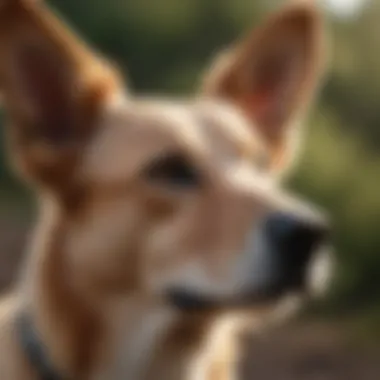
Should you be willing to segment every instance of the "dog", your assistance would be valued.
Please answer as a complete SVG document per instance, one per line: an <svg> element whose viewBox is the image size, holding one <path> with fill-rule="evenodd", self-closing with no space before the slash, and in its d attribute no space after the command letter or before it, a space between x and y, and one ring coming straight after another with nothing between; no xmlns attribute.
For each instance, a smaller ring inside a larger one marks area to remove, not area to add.
<svg viewBox="0 0 380 380"><path fill-rule="evenodd" d="M238 376L239 344L237 337L243 326L261 332L272 320L283 319L278 311L289 307L289 314L320 288L316 273L323 256L318 252L328 239L328 221L322 211L290 194L281 187L280 180L295 160L301 123L317 91L324 69L323 19L314 5L304 2L292 3L271 16L251 33L219 56L204 77L199 94L193 99L174 99L135 96L125 83L116 67L86 45L41 0L0 0L0 88L6 113L9 153L15 170L37 194L40 208L39 218L21 278L13 293L3 298L0 308L0 379L6 380L83 379L88 380L145 379L168 380L232 380Z"/></svg>

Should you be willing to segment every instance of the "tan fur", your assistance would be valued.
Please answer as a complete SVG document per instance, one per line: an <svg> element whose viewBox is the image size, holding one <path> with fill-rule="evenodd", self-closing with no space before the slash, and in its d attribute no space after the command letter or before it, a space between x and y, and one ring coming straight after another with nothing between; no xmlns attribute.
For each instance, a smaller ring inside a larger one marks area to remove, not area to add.
<svg viewBox="0 0 380 380"><path fill-rule="evenodd" d="M185 380L232 380L237 364L237 331L240 325L223 310L197 315L186 315L166 303L163 294L168 285L179 283L219 297L233 295L247 276L243 261L248 237L270 211L292 207L294 200L282 192L273 177L274 170L286 164L277 158L291 150L288 139L294 119L301 112L315 89L320 53L320 23L317 11L310 5L296 5L279 13L251 38L242 44L211 72L201 96L194 100L170 101L144 98L136 99L125 91L116 71L77 40L40 0L0 0L0 84L9 118L10 151L16 168L37 190L40 199L41 213L21 282L12 301L4 300L0 308L0 379L5 380L38 380L34 368L28 363L15 335L15 319L21 308L29 311L56 368L70 378L94 380L130 379ZM260 59L270 59L285 42L295 51L296 74L293 82L279 83L282 101L274 97L271 116L257 111L254 73L261 76ZM179 152L189 158L204 182L199 189L180 191L149 182L143 175L144 168L162 155ZM273 308L269 307L249 311L257 328L261 328ZM262 169L258 167L266 158L268 162Z"/></svg>

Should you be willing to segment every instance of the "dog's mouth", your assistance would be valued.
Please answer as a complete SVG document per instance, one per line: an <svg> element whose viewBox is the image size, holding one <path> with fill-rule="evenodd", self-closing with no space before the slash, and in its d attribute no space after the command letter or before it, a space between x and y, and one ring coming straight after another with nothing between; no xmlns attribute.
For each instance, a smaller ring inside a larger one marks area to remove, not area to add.
<svg viewBox="0 0 380 380"><path fill-rule="evenodd" d="M249 308L255 306L262 306L275 300L280 298L282 294L286 294L280 289L273 288L260 292L261 291L252 292L251 294L247 294L226 299L210 297L179 289L173 289L169 291L167 296L171 305L182 311L189 312L210 312L231 309L240 309Z"/></svg>
<svg viewBox="0 0 380 380"><path fill-rule="evenodd" d="M290 294L298 294L304 298L308 298L308 292L306 286L297 285L295 284L275 284L269 287L248 292L242 292L238 295L226 298L206 296L201 294L179 289L173 289L168 292L167 297L171 305L184 312L214 312L226 310L238 310L249 309L253 307L264 307L273 303Z"/></svg>
<svg viewBox="0 0 380 380"><path fill-rule="evenodd" d="M323 296L326 292L330 283L332 271L332 256L328 250L324 249L318 251L313 260L304 268L295 268L291 271L285 272L286 276L280 276L267 285L260 288L237 292L235 296L227 297L217 297L207 296L200 293L183 289L175 288L170 289L166 295L169 303L178 309L184 312L215 312L227 310L239 310L250 309L254 307L264 307L274 304L289 295L296 295L301 299L305 301Z"/></svg>

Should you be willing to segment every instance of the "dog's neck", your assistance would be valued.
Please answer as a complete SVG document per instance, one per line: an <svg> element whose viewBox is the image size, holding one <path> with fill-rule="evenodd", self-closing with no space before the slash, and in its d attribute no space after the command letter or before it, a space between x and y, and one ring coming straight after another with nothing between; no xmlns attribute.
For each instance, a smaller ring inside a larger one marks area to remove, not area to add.
<svg viewBox="0 0 380 380"><path fill-rule="evenodd" d="M34 324L48 352L51 360L60 372L82 376L88 371L101 339L101 320L96 310L77 292L70 276L70 270L63 246L65 235L65 224L61 214L54 202L47 202L43 201L41 209L40 218L32 242L30 255L27 264L26 277L23 284L26 297L25 302Z"/></svg>
<svg viewBox="0 0 380 380"><path fill-rule="evenodd" d="M207 335L206 331L213 319L195 316L189 317L180 316L169 309L157 307L138 299L136 303L132 302L115 305L113 310L107 314L110 319L108 324L109 340L105 342L103 349L109 355L100 355L106 359L105 363L99 362L100 366L94 369L97 375L96 379L119 379L127 375L130 380L149 380L153 378L158 380L179 379L193 379L188 376L192 362L198 357L199 349Z"/></svg>
<svg viewBox="0 0 380 380"><path fill-rule="evenodd" d="M92 380L117 379L127 375L130 380L149 378L153 377L157 379L183 378L183 372L187 372L187 365L205 336L205 331L213 319L209 317L185 317L177 314L161 305L155 305L140 299L127 301L115 299L97 302L86 297L77 287L67 259L70 255L65 252L63 243L66 235L66 224L55 208L51 205L43 208L40 221L37 226L27 271L28 276L25 280L26 307L30 310L35 326L39 333L57 370L72 377Z"/></svg>

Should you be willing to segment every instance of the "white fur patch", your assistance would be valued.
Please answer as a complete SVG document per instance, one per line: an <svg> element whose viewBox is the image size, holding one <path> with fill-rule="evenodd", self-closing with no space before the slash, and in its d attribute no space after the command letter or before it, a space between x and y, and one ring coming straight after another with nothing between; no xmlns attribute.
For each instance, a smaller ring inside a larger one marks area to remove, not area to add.
<svg viewBox="0 0 380 380"><path fill-rule="evenodd" d="M324 295L328 288L332 279L334 263L333 262L331 250L328 246L320 249L318 253L310 264L309 269L307 275L309 291L310 291L313 297L319 297Z"/></svg>
<svg viewBox="0 0 380 380"><path fill-rule="evenodd" d="M185 380L204 380L210 378L210 366L217 364L215 361L220 360L228 360L228 362L219 363L230 373L225 373L226 379L233 380L236 378L237 367L235 362L237 354L237 345L235 340L240 329L245 319L238 315L229 315L222 318L214 324L200 352L196 353L193 358L189 361L187 375Z"/></svg>
<svg viewBox="0 0 380 380"><path fill-rule="evenodd" d="M115 373L113 379L117 380L121 378L123 374L128 374L128 379L133 380L137 380L141 379L146 368L146 364L152 356L152 355L157 348L157 344L163 335L173 319L172 313L162 311L158 311L145 316L141 321L140 325L136 329L131 336L129 335L127 339L122 341L119 353L116 358L116 362L114 366Z"/></svg>
<svg viewBox="0 0 380 380"><path fill-rule="evenodd" d="M168 309L166 310L160 308L155 310L138 310L135 314L133 308L121 311L116 307L115 314L116 321L115 326L114 344L112 344L111 360L106 367L107 369L101 372L94 380L118 380L122 379L135 380L140 380L144 378L147 370L147 366L155 351L159 346L160 340L174 321L176 316L174 312ZM140 309L137 305L135 309Z"/></svg>

